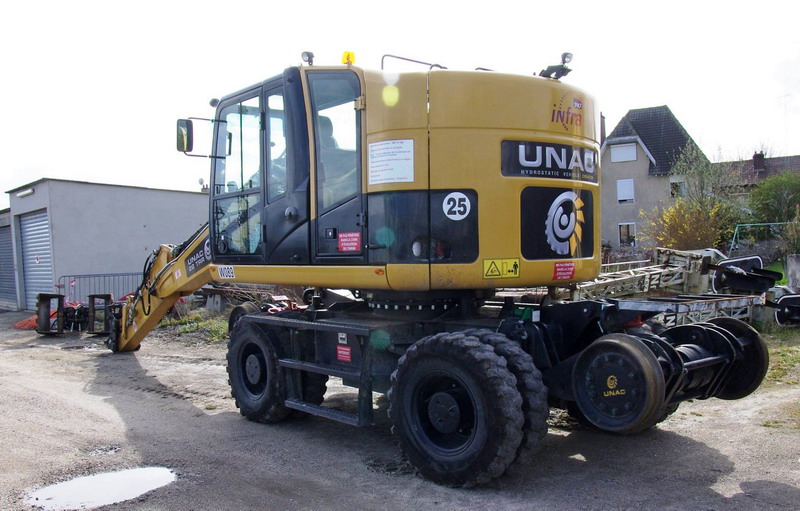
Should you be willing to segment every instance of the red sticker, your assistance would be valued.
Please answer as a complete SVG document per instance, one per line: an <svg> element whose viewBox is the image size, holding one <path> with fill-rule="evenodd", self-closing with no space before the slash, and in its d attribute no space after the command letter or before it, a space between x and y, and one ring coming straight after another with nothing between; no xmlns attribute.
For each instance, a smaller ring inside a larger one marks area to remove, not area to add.
<svg viewBox="0 0 800 511"><path fill-rule="evenodd" d="M357 252L361 250L361 232L342 232L338 234L338 252Z"/></svg>
<svg viewBox="0 0 800 511"><path fill-rule="evenodd" d="M573 279L575 275L576 263L574 262L556 262L554 265L553 280L568 280Z"/></svg>
<svg viewBox="0 0 800 511"><path fill-rule="evenodd" d="M343 362L348 362L348 363L352 362L352 352L351 347L347 346L337 346L337 360Z"/></svg>

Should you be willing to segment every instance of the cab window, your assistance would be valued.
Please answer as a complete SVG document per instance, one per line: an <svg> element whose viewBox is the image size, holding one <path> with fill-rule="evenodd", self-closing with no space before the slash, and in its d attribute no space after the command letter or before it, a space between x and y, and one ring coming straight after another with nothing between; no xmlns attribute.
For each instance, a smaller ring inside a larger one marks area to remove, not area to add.
<svg viewBox="0 0 800 511"><path fill-rule="evenodd" d="M356 75L352 73L320 73L309 74L309 80L312 102L316 150L317 183L318 205L321 211L325 211L356 197L359 191L360 183L359 160L360 148L359 127L360 117L354 107L354 100L358 97L359 85Z"/></svg>
<svg viewBox="0 0 800 511"><path fill-rule="evenodd" d="M216 159L214 184L215 188L215 195L260 187L260 155L259 150L260 122L259 101L256 97L226 107L221 113L221 125L218 133L216 154L224 157Z"/></svg>
<svg viewBox="0 0 800 511"><path fill-rule="evenodd" d="M235 256L257 254L261 252L261 212L262 208L261 189L261 119L259 98L257 95L225 106L220 113L215 149L212 216L215 249L218 254Z"/></svg>

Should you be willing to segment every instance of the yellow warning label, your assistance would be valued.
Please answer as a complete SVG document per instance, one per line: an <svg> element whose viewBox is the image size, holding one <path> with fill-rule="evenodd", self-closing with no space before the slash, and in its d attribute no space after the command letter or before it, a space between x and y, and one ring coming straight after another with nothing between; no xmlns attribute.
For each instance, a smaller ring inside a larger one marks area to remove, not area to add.
<svg viewBox="0 0 800 511"><path fill-rule="evenodd" d="M487 259L483 260L483 274L485 279L516 278L520 277L520 267L518 258L513 258L511 259Z"/></svg>

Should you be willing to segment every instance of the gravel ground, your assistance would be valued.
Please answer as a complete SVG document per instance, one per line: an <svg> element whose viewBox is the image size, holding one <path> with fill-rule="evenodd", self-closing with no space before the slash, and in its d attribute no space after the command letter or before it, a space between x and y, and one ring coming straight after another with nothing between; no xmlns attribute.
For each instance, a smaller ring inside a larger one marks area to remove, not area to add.
<svg viewBox="0 0 800 511"><path fill-rule="evenodd" d="M71 334L51 338L9 328L25 313L1 313L0 324L0 510L31 510L27 495L43 486L85 475L137 467L168 467L177 474L177 481L129 501L102 509L127 510L417 509L436 510L477 509L686 509L709 510L748 509L800 509L800 385L768 384L741 401L712 400L683 403L677 413L657 427L636 436L622 437L585 429L561 414L553 413L544 448L531 464L513 467L505 476L481 488L466 490L443 488L420 478L405 464L387 423L384 400L378 399L377 425L359 429L312 416L268 426L249 422L239 415L230 396L225 368L225 346L162 328L151 334L137 353L111 354L102 344L102 338ZM354 407L352 390L330 383L325 402L338 407Z"/></svg>

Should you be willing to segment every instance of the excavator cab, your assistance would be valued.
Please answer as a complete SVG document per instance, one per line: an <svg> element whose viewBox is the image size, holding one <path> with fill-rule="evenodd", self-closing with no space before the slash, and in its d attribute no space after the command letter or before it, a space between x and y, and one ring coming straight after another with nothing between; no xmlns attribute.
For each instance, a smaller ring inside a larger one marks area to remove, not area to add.
<svg viewBox="0 0 800 511"><path fill-rule="evenodd" d="M215 120L211 171L210 234L213 261L220 264L269 265L352 264L367 262L363 244L366 212L362 186L362 112L354 108L354 103L361 95L361 81L355 72L343 69L314 72L302 77L298 68L289 68L282 75L223 98L219 103ZM187 120L179 123L179 142L185 138Z"/></svg>

